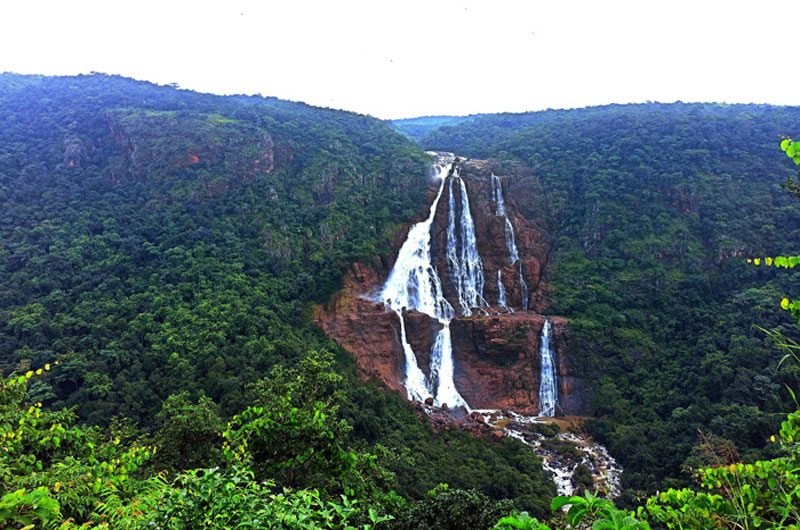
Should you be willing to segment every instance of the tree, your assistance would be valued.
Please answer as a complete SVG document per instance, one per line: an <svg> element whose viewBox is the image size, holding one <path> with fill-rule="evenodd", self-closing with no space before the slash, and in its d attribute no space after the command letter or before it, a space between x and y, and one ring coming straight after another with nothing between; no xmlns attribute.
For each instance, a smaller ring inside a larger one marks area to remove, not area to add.
<svg viewBox="0 0 800 530"><path fill-rule="evenodd" d="M163 425L156 435L156 444L159 450L157 462L172 466L179 470L195 469L221 463L222 455L220 449L224 425L218 414L216 405L209 397L201 396L195 405L188 398L188 393L172 395L165 401L157 418Z"/></svg>

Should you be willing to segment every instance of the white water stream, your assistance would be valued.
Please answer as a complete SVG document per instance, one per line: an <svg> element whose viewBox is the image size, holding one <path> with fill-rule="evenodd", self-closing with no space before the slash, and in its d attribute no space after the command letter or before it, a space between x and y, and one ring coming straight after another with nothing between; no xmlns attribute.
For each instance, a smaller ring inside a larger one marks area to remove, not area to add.
<svg viewBox="0 0 800 530"><path fill-rule="evenodd" d="M506 294L502 279L502 273L501 269L498 269L497 274L498 296L498 305L504 308L510 312L514 311L507 306Z"/></svg>
<svg viewBox="0 0 800 530"><path fill-rule="evenodd" d="M406 378L405 383L408 399L421 402L431 395L437 405L446 404L450 407L463 406L468 408L467 403L455 388L452 343L449 325L450 321L455 315L455 310L443 296L441 280L431 261L431 227L445 184L449 181L449 216L447 247L447 258L457 287L459 300L463 314L470 314L470 308L482 306L483 271L475 242L474 226L469 209L469 204L464 183L457 174L451 175L454 159L454 155L437 153L436 172L440 182L439 189L426 219L412 226L381 294L381 298L389 308L396 312L401 322L401 340L406 362ZM407 338L402 310L416 310L438 320L443 327L437 334L431 352L430 379L425 378ZM461 184L460 250L457 245L453 186L455 179Z"/></svg>
<svg viewBox="0 0 800 530"><path fill-rule="evenodd" d="M458 297L462 315L470 317L473 309L488 305L483 296L484 277L483 266L477 247L474 224L469 205L469 200L465 183L455 171L449 181L449 203L446 251L446 256L448 264L448 271L457 289ZM455 181L459 184L460 205L456 204L454 189Z"/></svg>
<svg viewBox="0 0 800 530"><path fill-rule="evenodd" d="M540 378L539 401L540 416L549 417L555 416L557 400L557 389L555 365L555 361L551 345L551 325L549 320L545 320L540 340Z"/></svg>
<svg viewBox="0 0 800 530"><path fill-rule="evenodd" d="M486 423L495 424L503 434L521 441L532 448L543 460L543 468L555 482L558 495L582 494L573 482L572 478L578 466L583 465L588 471L596 488L612 498L621 494L621 476L623 471L614 458L610 456L606 448L583 434L571 432L561 432L549 438L535 431L534 424L547 424L547 421L535 416L529 416L515 413L484 409L475 411L482 415Z"/></svg>
<svg viewBox="0 0 800 530"><path fill-rule="evenodd" d="M504 226L506 246L508 250L511 264L518 263L519 278L523 311L528 309L528 294L527 285L523 278L522 263L519 258L519 254L515 239L515 235L513 226L509 220L505 206L502 184L498 176L491 174L491 186L492 196L496 206L496 215L504 217L505 227ZM502 285L500 277L498 277L498 288L506 292Z"/></svg>

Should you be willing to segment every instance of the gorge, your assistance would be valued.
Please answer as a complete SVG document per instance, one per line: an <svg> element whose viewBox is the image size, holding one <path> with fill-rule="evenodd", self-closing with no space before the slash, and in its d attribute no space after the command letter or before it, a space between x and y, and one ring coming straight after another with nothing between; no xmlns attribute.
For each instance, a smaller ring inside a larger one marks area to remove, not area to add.
<svg viewBox="0 0 800 530"><path fill-rule="evenodd" d="M385 121L270 98L214 96L105 75L54 78L4 74L0 76L0 192L3 196L0 229L0 365L6 390L0 404L0 423L25 436L7 437L0 455L4 492L45 487L61 507L61 519L87 525L109 499L136 510L140 499L183 501L183 492L219 491L222 484L239 484L254 506L269 506L286 487L294 499L352 500L396 518L386 529L417 530L426 511L437 525L445 512L459 516L477 505L494 509L484 523L464 522L460 529L490 528L511 509L549 518L554 495L584 491L614 497L617 506L642 506L656 492L697 487L695 470L713 469L714 450L723 449L731 462L770 462L793 445L777 440L800 377L764 329L800 343L797 321L780 303L800 291L800 274L747 262L748 258L793 254L800 248L800 210L781 184L797 177L775 144L800 123L800 109L756 105L646 104L485 116L456 124L436 119L416 137L402 136ZM229 466L229 449L246 443L249 465ZM138 460L144 449L152 462L133 473L119 462ZM111 479L95 490L85 476ZM769 488L760 478L744 485Z"/></svg>
<svg viewBox="0 0 800 530"><path fill-rule="evenodd" d="M564 353L568 334L568 321L558 317L546 317L541 313L547 308L545 275L551 236L538 230L534 222L521 215L513 202L504 199L502 185L513 177L494 175L487 161L460 159L449 153L437 153L429 210L425 218L408 228L394 255L352 265L344 289L318 310L315 318L325 331L354 355L364 376L375 377L413 401L423 402L430 396L436 406L505 409L531 415L584 415L588 410L588 388L574 370L570 360ZM543 350L553 369L539 369ZM548 396L547 408L542 409L540 394Z"/></svg>
<svg viewBox="0 0 800 530"><path fill-rule="evenodd" d="M460 425L478 423L467 428L479 431L481 427L522 440L542 456L561 493L568 494L574 490L570 480L578 462L590 465L596 486L616 493L619 469L603 449L581 435L562 433L557 439L576 449L582 458L565 460L542 444L542 437L527 432L524 426L551 418L586 414L587 386L573 372L564 346L569 328L566 320L541 314L547 307L545 288L548 236L535 229L533 222L520 215L513 201L505 201L503 186L511 178L495 175L488 161L462 159L450 153L429 152L434 157L432 182L435 192L425 217L409 227L390 269L390 258L354 265L345 289L319 310L316 319L326 332L354 355L364 376L376 377L395 391L402 392L426 414ZM600 455L609 465L593 465ZM517 247L517 228L522 246ZM536 286L530 293L527 284Z"/></svg>

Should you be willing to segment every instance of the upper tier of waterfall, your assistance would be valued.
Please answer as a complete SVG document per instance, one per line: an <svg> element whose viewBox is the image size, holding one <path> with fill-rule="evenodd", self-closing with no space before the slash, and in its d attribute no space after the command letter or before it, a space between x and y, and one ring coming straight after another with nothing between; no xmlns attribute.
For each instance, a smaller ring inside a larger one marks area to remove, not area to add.
<svg viewBox="0 0 800 530"><path fill-rule="evenodd" d="M454 380L455 367L450 323L457 315L469 317L477 310L485 313L489 305L483 295L485 279L483 262L478 247L478 240L466 182L459 174L458 160L451 153L431 153L437 157L434 167L439 187L425 219L411 226L380 296L386 307L396 313L400 322L399 336L405 361L405 386L408 398L415 401L424 401L432 397L436 405L461 406L470 408L457 389ZM418 358L409 341L404 310L421 312L435 320L431 332L435 337L431 348L428 375L418 365ZM522 276L522 264L516 244L514 229L507 212L501 179L491 174L491 189L495 215L502 216L505 224L505 243L511 264L518 268L523 309L527 308L527 287ZM554 414L556 388L553 378L545 379L545 370L554 374L549 346L550 328L547 321L542 334L542 388L540 392L541 410L549 415ZM439 271L433 263L443 263L432 256L432 234L434 222L441 207L447 224L442 249L446 271ZM498 305L508 309L502 271L497 269ZM447 283L452 302L444 296L443 281Z"/></svg>
<svg viewBox="0 0 800 530"><path fill-rule="evenodd" d="M452 281L456 286L461 313L465 316L470 316L473 309L487 306L483 293L484 282L483 265L478 249L474 223L470 209L469 199L465 183L455 170L449 180L448 223L447 231L446 252L449 274ZM459 204L455 201L454 185L457 181L460 198Z"/></svg>
<svg viewBox="0 0 800 530"><path fill-rule="evenodd" d="M504 217L504 229L506 246L509 252L510 264L518 263L519 277L522 305L522 309L528 310L528 294L527 285L523 276L522 264L517 246L513 225L508 217L500 178L492 174L491 177L491 186L492 198L496 205L496 215ZM505 290L499 275L498 278L498 289L504 292Z"/></svg>
<svg viewBox="0 0 800 530"><path fill-rule="evenodd" d="M444 189L446 179L452 167L455 156L439 156L435 167L440 184L436 197L431 206L429 215L424 220L413 225L409 231L406 240L401 247L394 265L381 293L381 298L388 307L396 311L413 309L438 319L451 320L455 314L454 309L444 297L440 278L431 261L431 228L438 204Z"/></svg>

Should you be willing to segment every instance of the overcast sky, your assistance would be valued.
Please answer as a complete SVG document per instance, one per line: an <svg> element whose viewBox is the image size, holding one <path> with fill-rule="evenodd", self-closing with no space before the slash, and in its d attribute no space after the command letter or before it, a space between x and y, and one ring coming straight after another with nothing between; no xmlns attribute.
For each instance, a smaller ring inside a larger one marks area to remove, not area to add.
<svg viewBox="0 0 800 530"><path fill-rule="evenodd" d="M231 0L216 3L199 1L72 1L0 0L0 70L23 73L72 74L101 71L218 94L256 93L391 118L427 115L533 110L643 101L714 101L800 105L798 62L787 55L798 50L797 2L715 1L633 1L373 0L369 1Z"/></svg>

